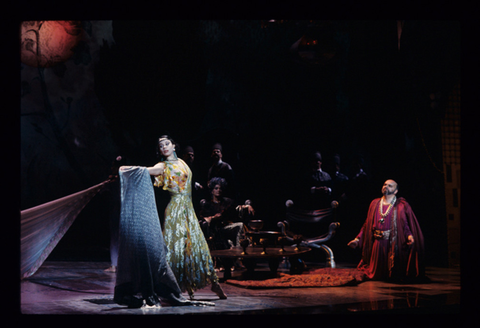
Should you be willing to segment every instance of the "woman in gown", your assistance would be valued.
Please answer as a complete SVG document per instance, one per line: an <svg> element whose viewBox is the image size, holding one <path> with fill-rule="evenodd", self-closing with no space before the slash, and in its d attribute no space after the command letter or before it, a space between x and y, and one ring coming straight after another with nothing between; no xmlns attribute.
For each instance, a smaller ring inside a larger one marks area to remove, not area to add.
<svg viewBox="0 0 480 328"><path fill-rule="evenodd" d="M176 156L174 141L168 136L161 136L158 142L158 150L163 160L154 166L147 168L150 174L155 177L154 186L159 187L169 191L171 198L165 210L164 237L168 251L167 260L173 272L182 291L187 291L192 299L194 291L212 284L212 291L218 295L221 300L227 298L220 285L214 268L214 264L204 235L201 229L193 207L191 196L191 185L192 173L187 164Z"/></svg>

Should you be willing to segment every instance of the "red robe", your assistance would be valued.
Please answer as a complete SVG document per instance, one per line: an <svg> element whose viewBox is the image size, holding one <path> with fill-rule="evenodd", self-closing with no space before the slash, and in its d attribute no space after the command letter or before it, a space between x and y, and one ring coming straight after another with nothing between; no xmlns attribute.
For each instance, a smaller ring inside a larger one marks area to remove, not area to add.
<svg viewBox="0 0 480 328"><path fill-rule="evenodd" d="M399 279L411 278L415 279L424 277L425 273L424 254L424 238L418 222L414 213L410 206L404 198L398 198L393 209L385 219L387 229L381 230L390 230L390 237L387 239L374 239L373 234L374 228L378 229L384 225L379 223L380 214L378 215L381 197L371 201L367 218L358 236L362 250L362 258L358 266L370 279L379 280L390 278L401 278ZM414 237L414 242L411 246L407 245L407 239L410 234ZM394 212L396 212L396 226L393 222Z"/></svg>

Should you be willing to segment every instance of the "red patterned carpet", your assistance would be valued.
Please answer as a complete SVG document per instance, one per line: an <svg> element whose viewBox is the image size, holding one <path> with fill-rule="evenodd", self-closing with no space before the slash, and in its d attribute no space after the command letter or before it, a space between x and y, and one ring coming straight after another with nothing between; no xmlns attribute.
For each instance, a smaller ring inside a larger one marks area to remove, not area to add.
<svg viewBox="0 0 480 328"><path fill-rule="evenodd" d="M355 268L321 268L298 274L291 274L279 273L277 278L258 280L227 280L226 283L240 287L251 288L280 288L303 287L325 287L348 286L355 285L365 280L366 276L360 271Z"/></svg>

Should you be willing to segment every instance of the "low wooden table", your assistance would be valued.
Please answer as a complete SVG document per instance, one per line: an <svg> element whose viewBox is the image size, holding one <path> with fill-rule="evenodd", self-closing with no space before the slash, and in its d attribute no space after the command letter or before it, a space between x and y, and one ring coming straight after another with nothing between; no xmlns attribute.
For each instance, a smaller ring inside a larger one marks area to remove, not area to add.
<svg viewBox="0 0 480 328"><path fill-rule="evenodd" d="M251 245L256 246L264 245L260 242L264 239L268 246L277 246L278 244L278 239L283 236L281 232L273 231L248 231L247 233L246 231L246 236L250 238L251 242Z"/></svg>
<svg viewBox="0 0 480 328"><path fill-rule="evenodd" d="M235 247L230 249L220 250L212 250L211 255L212 257L236 259L241 257L243 263L249 272L253 272L256 264L256 260L264 259L268 261L271 272L276 273L281 259L285 257L289 258L291 257L295 257L308 252L312 249L308 247L301 247L297 248L291 246L277 247L247 246L245 253L242 247ZM223 279L227 279L231 278L231 267L225 267Z"/></svg>

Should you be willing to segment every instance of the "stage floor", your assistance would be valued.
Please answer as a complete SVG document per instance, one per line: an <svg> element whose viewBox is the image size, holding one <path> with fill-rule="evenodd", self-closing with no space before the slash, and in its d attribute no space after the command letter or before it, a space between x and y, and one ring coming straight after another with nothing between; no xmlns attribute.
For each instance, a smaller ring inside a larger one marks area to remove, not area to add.
<svg viewBox="0 0 480 328"><path fill-rule="evenodd" d="M227 300L221 300L207 288L196 292L195 299L215 302L215 306L202 307L194 306L177 307L162 303L162 307L145 307L138 309L130 309L112 302L115 274L103 271L110 265L106 262L88 262L46 261L34 276L20 282L20 311L22 315L40 314L57 315L182 315L211 315L215 314L230 315L301 314L406 313L443 314L460 314L460 296L461 292L460 269L428 267L426 273L431 282L423 284L401 284L367 281L354 286L338 287L258 289L248 289L222 283L222 287L228 296ZM267 264L258 263L256 271L257 275L270 275ZM241 278L242 270L233 271L233 277ZM324 265L307 263L308 268L324 267ZM337 268L350 267L353 265L337 263ZM282 263L278 272L289 272ZM219 272L220 279L224 273Z"/></svg>

